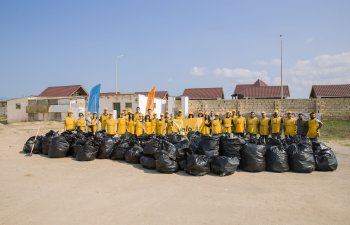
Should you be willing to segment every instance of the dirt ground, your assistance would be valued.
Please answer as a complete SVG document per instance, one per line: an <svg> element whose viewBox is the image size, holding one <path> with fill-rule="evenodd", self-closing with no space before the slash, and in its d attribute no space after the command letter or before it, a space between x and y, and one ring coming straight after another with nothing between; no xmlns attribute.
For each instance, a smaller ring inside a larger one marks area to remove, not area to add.
<svg viewBox="0 0 350 225"><path fill-rule="evenodd" d="M21 123L9 125L0 125L0 225L19 224L47 225L78 224L177 224L318 224L350 224L350 149L335 143L329 144L337 154L339 166L336 172L314 172L310 174L286 173L281 174L268 172L252 173L238 171L233 175L225 177L210 175L199 177L190 176L183 172L169 175L143 169L139 166L110 160L97 160L89 162L78 162L71 158L53 159L38 155L27 157L20 153L24 143L29 137L35 135L37 127L42 126L42 135L51 128L62 129L62 126L56 123Z"/></svg>

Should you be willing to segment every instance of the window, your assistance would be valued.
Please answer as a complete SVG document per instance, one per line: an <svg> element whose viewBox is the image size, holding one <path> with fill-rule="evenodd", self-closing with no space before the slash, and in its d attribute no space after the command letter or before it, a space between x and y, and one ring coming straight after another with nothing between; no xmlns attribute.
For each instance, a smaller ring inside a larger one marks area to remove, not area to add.
<svg viewBox="0 0 350 225"><path fill-rule="evenodd" d="M16 109L21 109L21 104L20 103L16 103Z"/></svg>
<svg viewBox="0 0 350 225"><path fill-rule="evenodd" d="M132 109L132 103L125 103L125 106L128 110L128 108Z"/></svg>

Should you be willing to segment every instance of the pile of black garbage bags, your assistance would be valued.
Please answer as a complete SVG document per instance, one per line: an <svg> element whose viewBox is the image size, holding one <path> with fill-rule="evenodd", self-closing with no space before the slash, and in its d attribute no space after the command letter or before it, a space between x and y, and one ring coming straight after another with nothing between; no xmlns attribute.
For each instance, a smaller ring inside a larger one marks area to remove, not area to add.
<svg viewBox="0 0 350 225"><path fill-rule="evenodd" d="M307 138L297 137L282 139L269 139L267 143L255 138L244 138L231 135L202 135L198 133L190 133L186 136L177 134L161 135L142 135L138 137L128 134L117 137L108 135L104 132L98 132L94 135L84 133L78 131L66 131L61 133L50 131L45 136L32 137L28 139L23 148L24 153L45 154L50 158L61 158L69 156L73 157L78 161L88 161L100 159L124 160L128 163L141 164L145 169L156 170L161 173L175 173L180 170L184 170L189 174L196 176L202 176L211 172L221 176L232 175L238 168L244 171L253 172L267 171L276 172L285 172L290 171L304 173L310 173L315 170L320 171L332 171L337 169L337 159L331 148L320 142L312 142Z"/></svg>

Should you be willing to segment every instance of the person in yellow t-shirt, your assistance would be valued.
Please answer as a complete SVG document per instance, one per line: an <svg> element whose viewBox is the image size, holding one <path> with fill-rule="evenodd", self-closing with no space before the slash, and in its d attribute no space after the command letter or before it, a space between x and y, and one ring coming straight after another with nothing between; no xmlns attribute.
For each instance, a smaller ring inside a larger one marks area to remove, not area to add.
<svg viewBox="0 0 350 225"><path fill-rule="evenodd" d="M281 134L282 130L283 122L282 118L278 115L278 111L276 110L275 109L274 113L270 119L271 135L272 138L276 138L279 139L281 138Z"/></svg>
<svg viewBox="0 0 350 225"><path fill-rule="evenodd" d="M68 111L68 115L65 119L64 128L64 130L69 131L75 130L76 128L76 122L74 116L73 118L73 113L72 111Z"/></svg>
<svg viewBox="0 0 350 225"><path fill-rule="evenodd" d="M251 112L249 117L247 118L246 127L246 133L251 137L256 137L258 129L259 121L260 120L256 117L254 112Z"/></svg>
<svg viewBox="0 0 350 225"><path fill-rule="evenodd" d="M146 115L145 117L144 128L144 133L148 134L146 135L154 134L154 132L152 128L152 123L150 119L150 115Z"/></svg>
<svg viewBox="0 0 350 225"><path fill-rule="evenodd" d="M156 134L159 135L164 135L166 130L166 126L164 116L164 114L160 114L160 120L159 118L156 122Z"/></svg>
<svg viewBox="0 0 350 225"><path fill-rule="evenodd" d="M101 113L100 119L101 131L106 131L106 121L109 117L108 108L104 108L104 111L102 115Z"/></svg>
<svg viewBox="0 0 350 225"><path fill-rule="evenodd" d="M199 111L198 114L198 118L203 118L204 116L203 112L201 111Z"/></svg>
<svg viewBox="0 0 350 225"><path fill-rule="evenodd" d="M165 115L166 132L166 134L169 134L174 133L173 128L174 126L172 118L170 117L168 112L166 112Z"/></svg>
<svg viewBox="0 0 350 225"><path fill-rule="evenodd" d="M127 119L125 118L125 114L123 111L117 121L117 133L120 135L126 134L127 128Z"/></svg>
<svg viewBox="0 0 350 225"><path fill-rule="evenodd" d="M227 110L226 114L222 120L223 130L222 132L225 133L232 133L232 128L233 120L231 116L230 117L230 112L228 111Z"/></svg>
<svg viewBox="0 0 350 225"><path fill-rule="evenodd" d="M222 132L222 128L219 118L219 114L217 113L215 113L215 117L214 120L211 121L212 129L212 134L214 135L221 134Z"/></svg>
<svg viewBox="0 0 350 225"><path fill-rule="evenodd" d="M201 134L205 135L209 135L211 132L211 123L210 118L208 113L205 113L204 119L201 125L200 132Z"/></svg>
<svg viewBox="0 0 350 225"><path fill-rule="evenodd" d="M236 114L236 110L231 110L232 125L231 128L232 132L236 131L235 130L235 124L234 123L237 116Z"/></svg>
<svg viewBox="0 0 350 225"><path fill-rule="evenodd" d="M84 114L83 113L79 113L79 119L76 120L76 128L85 133L86 131L86 121L84 117Z"/></svg>
<svg viewBox="0 0 350 225"><path fill-rule="evenodd" d="M182 113L182 111L183 110L179 109L177 114L175 118L176 119L184 119L184 117Z"/></svg>
<svg viewBox="0 0 350 225"><path fill-rule="evenodd" d="M154 112L151 119L152 129L152 133L156 134L157 119L157 114L155 113Z"/></svg>
<svg viewBox="0 0 350 225"><path fill-rule="evenodd" d="M319 130L320 130L323 125L323 123L319 120L316 117L316 116L315 112L311 112L310 115L310 119L308 121L308 131L307 135L310 139L312 141L318 141L318 138L320 134Z"/></svg>
<svg viewBox="0 0 350 225"><path fill-rule="evenodd" d="M292 112L288 111L287 114L287 118L285 118L284 123L284 133L285 137L294 137L296 134L297 125L296 124L296 119L292 117Z"/></svg>
<svg viewBox="0 0 350 225"><path fill-rule="evenodd" d="M127 125L127 132L131 134L135 134L135 125L134 114L130 113L128 116Z"/></svg>
<svg viewBox="0 0 350 225"><path fill-rule="evenodd" d="M107 134L113 136L116 134L117 120L113 118L113 114L111 111L109 114L109 118L106 120Z"/></svg>
<svg viewBox="0 0 350 225"><path fill-rule="evenodd" d="M266 116L265 112L261 112L261 117L259 121L259 127L260 141L261 139L263 143L267 144L268 140L268 138L270 131L269 125L270 121L270 119L266 117Z"/></svg>
<svg viewBox="0 0 350 225"><path fill-rule="evenodd" d="M143 114L139 115L139 119L137 121L136 119L135 126L135 135L138 136L142 135L144 132L144 126L143 119L143 115L141 115Z"/></svg>
<svg viewBox="0 0 350 225"><path fill-rule="evenodd" d="M235 119L234 123L235 129L235 133L237 136L244 137L245 127L246 121L245 117L243 117L240 111L237 111L237 117Z"/></svg>
<svg viewBox="0 0 350 225"><path fill-rule="evenodd" d="M134 115L135 121L139 121L139 117L143 115L142 114L140 111L140 107L138 107L137 106L136 111Z"/></svg>
<svg viewBox="0 0 350 225"><path fill-rule="evenodd" d="M99 121L97 114L97 112L94 112L90 122L90 125L88 127L88 132L94 134L96 133L97 129L97 128Z"/></svg>

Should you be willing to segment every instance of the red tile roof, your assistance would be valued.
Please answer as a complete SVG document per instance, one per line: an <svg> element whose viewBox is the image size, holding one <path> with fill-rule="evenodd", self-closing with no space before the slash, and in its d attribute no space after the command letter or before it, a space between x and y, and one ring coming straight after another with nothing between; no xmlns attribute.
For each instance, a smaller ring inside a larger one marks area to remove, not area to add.
<svg viewBox="0 0 350 225"><path fill-rule="evenodd" d="M168 95L168 91L156 91L155 96L156 98L165 99L167 98L169 94ZM148 96L148 93L150 92L135 92L135 94L139 94L143 95Z"/></svg>
<svg viewBox="0 0 350 225"><path fill-rule="evenodd" d="M234 94L238 95L238 98L280 98L281 96L281 86L269 86L264 82L259 79L253 84L237 84L235 89ZM285 85L283 87L283 96L286 97L290 97L289 87Z"/></svg>
<svg viewBox="0 0 350 225"><path fill-rule="evenodd" d="M39 93L39 97L70 97L75 95L84 96L88 96L88 94L84 88L80 85L73 85L69 86L61 86L49 87L44 90L40 95Z"/></svg>
<svg viewBox="0 0 350 225"><path fill-rule="evenodd" d="M350 84L341 84L337 85L313 85L311 90L310 97L314 98L321 97L350 97Z"/></svg>
<svg viewBox="0 0 350 225"><path fill-rule="evenodd" d="M182 95L184 96L188 96L190 100L191 99L224 99L224 93L223 88L187 88L189 89L185 89Z"/></svg>

